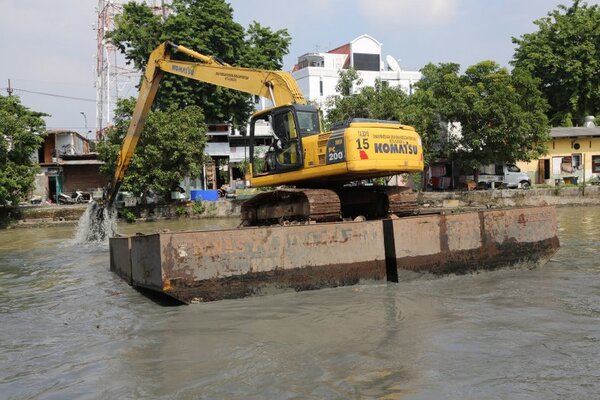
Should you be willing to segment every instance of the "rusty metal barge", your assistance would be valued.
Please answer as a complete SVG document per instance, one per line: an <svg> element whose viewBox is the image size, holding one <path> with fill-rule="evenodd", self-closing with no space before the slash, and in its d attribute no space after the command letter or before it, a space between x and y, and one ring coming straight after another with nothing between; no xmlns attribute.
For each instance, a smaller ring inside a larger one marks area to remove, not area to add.
<svg viewBox="0 0 600 400"><path fill-rule="evenodd" d="M185 303L235 298L259 294L267 289L282 288L298 291L355 284L362 280L379 280L398 281L398 270L438 273L460 273L523 264L543 264L559 249L555 207L532 207L448 214L436 214L374 221L329 223L281 227L259 227L213 231L177 232L110 238L110 269L132 285L163 293Z"/></svg>

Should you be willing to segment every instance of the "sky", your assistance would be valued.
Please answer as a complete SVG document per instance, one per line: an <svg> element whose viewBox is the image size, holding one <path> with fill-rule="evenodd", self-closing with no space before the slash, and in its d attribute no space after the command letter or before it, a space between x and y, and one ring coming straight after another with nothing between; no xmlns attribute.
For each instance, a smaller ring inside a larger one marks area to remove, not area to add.
<svg viewBox="0 0 600 400"><path fill-rule="evenodd" d="M284 70L291 70L298 56L310 52L324 52L349 42L360 35L369 34L383 44L382 56L390 55L399 61L401 68L408 70L418 70L428 63L455 62L464 68L483 60L493 60L508 68L514 52L514 46L511 39L536 30L533 21L543 17L560 4L572 4L570 0L302 0L228 0L234 10L234 19L245 27L256 21L275 30L287 29L292 38L289 55L284 58ZM51 114L45 118L48 129L73 129L85 135L86 130L94 132L96 127L95 80L96 33L95 29L97 0L0 0L0 94L6 97L9 78L14 95L19 96L23 105L33 110ZM128 96L136 96L135 82L129 83L124 81L121 94ZM600 0L587 0L588 4L599 4ZM125 0L113 0L121 4Z"/></svg>

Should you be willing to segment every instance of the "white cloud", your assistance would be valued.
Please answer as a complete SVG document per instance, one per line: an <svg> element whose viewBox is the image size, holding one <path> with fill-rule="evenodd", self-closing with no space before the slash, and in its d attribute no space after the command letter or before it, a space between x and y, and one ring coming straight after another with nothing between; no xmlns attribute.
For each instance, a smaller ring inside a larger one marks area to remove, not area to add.
<svg viewBox="0 0 600 400"><path fill-rule="evenodd" d="M395 22L399 25L403 24L416 25L435 25L447 22L456 15L458 0L358 0L358 6L369 20L374 23L384 23Z"/></svg>

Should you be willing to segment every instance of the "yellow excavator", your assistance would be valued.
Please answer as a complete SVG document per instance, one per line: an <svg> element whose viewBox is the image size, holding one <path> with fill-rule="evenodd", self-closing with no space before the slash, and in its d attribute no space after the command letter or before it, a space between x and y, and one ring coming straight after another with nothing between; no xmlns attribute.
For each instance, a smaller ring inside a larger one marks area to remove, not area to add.
<svg viewBox="0 0 600 400"><path fill-rule="evenodd" d="M279 189L261 193L242 204L242 225L247 226L278 223L319 222L361 217L371 219L412 213L416 205L416 197L410 188L402 187L358 185L356 182L408 172L419 172L423 170L423 151L420 137L413 128L396 122L361 119L354 119L338 125L329 132L322 132L320 114L314 106L308 104L293 77L285 72L244 68L229 65L214 57L206 56L182 46L166 42L156 48L149 57L131 122L118 156L116 169L107 191L108 205L112 204L122 182L163 76L167 73L244 92L270 99L274 107L255 113L250 119L249 140L249 156L251 161L247 173L247 180L252 187L280 187ZM269 124L273 133L273 142L265 154L258 154L254 141L257 126ZM170 59L174 51L182 53L194 61L183 61Z"/></svg>

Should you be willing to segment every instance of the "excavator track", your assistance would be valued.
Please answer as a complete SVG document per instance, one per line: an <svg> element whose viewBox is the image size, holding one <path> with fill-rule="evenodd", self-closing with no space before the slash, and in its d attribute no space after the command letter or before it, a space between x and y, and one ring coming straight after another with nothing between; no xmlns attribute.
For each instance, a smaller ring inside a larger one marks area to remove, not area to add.
<svg viewBox="0 0 600 400"><path fill-rule="evenodd" d="M417 207L417 197L411 188L405 187L381 186L350 186L341 188L337 190L342 206L342 214L345 219L352 219L361 216L369 220L386 218L392 215L405 216L413 214Z"/></svg>
<svg viewBox="0 0 600 400"><path fill-rule="evenodd" d="M388 201L388 215L407 216L415 213L418 205L417 200L417 194L407 187L385 187L385 191Z"/></svg>
<svg viewBox="0 0 600 400"><path fill-rule="evenodd" d="M351 220L360 217L370 220L386 218L392 215L404 216L413 214L417 206L416 194L409 188L405 187L371 186L340 187L334 190L326 189L280 189L259 194L243 203L241 212L242 216L242 226L283 225L302 223L334 222L342 219Z"/></svg>
<svg viewBox="0 0 600 400"><path fill-rule="evenodd" d="M242 217L242 226L250 226L293 223L322 222L338 221L340 217L340 199L334 191L325 189L280 189L268 192L261 193L243 203L241 211Z"/></svg>

